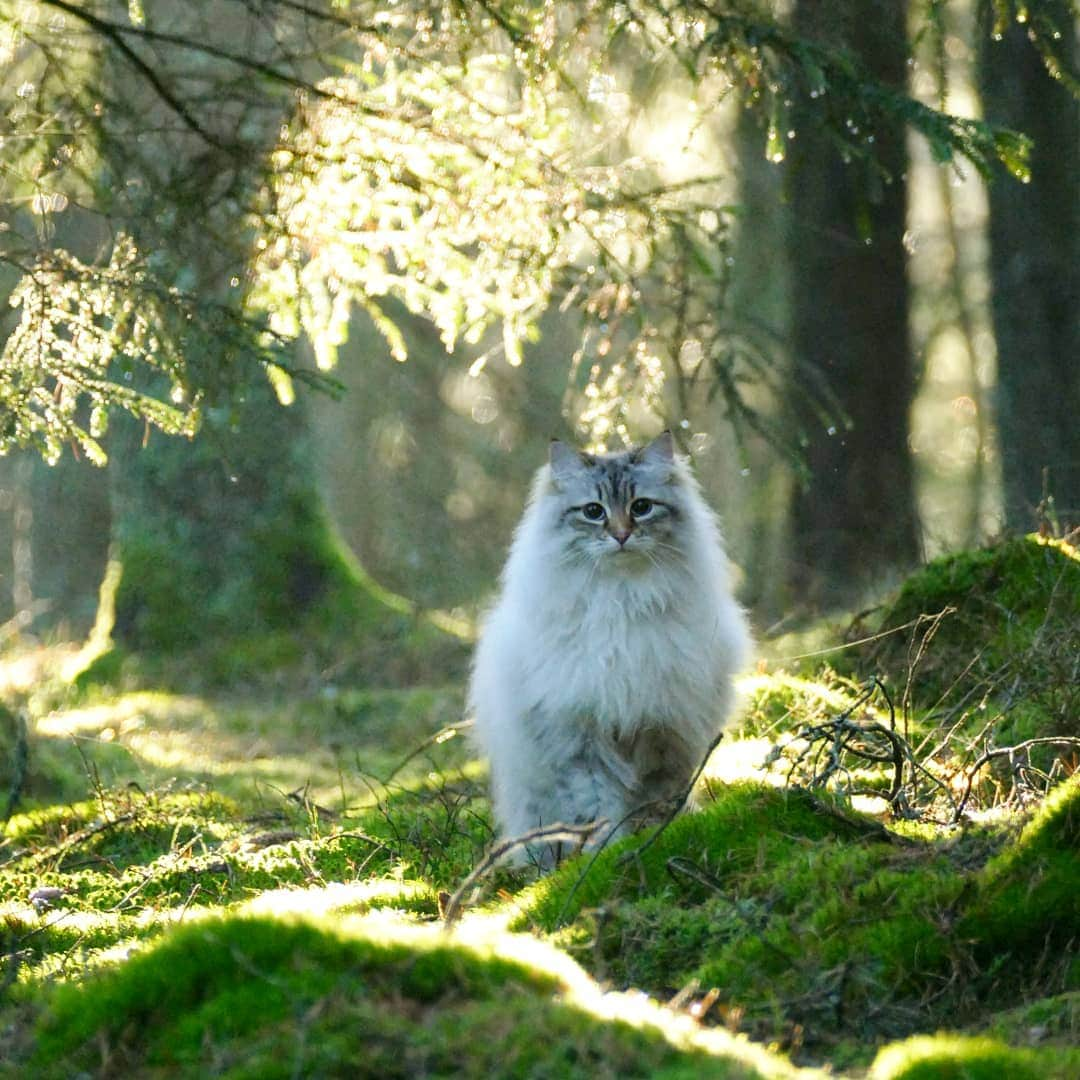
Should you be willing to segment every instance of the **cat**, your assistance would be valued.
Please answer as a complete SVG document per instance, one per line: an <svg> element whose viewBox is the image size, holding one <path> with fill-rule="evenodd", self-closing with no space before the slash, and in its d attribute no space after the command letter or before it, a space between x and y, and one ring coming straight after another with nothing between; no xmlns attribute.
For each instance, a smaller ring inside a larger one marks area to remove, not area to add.
<svg viewBox="0 0 1080 1080"><path fill-rule="evenodd" d="M682 796L730 716L734 703L733 677L749 659L750 639L746 617L734 598L717 524L669 431L645 446L617 453L592 455L553 440L548 463L539 469L501 577L499 596L484 620L474 656L469 697L477 741L490 762L493 803L502 836L510 840L543 826L607 821L589 841L595 845L665 816ZM525 854L546 868L560 859L559 846L534 844Z"/></svg>

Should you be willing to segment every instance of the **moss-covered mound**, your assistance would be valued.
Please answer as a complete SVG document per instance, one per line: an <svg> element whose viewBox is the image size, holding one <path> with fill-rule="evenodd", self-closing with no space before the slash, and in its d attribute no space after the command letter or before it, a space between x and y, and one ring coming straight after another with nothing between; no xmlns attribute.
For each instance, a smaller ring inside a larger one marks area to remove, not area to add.
<svg viewBox="0 0 1080 1080"><path fill-rule="evenodd" d="M1060 990L1080 988L1080 783L1080 772L1053 792L1016 839L986 864L977 877L977 889L957 929L972 942L983 967L1000 969L993 978L1008 982L1039 979L1060 983Z"/></svg>
<svg viewBox="0 0 1080 1080"><path fill-rule="evenodd" d="M983 550L954 553L935 560L906 581L880 623L881 637L861 655L863 672L887 674L903 700L925 710L935 710L944 720L959 720L970 735L987 725L985 710L990 708L994 739L1004 745L1039 736L1080 734L1080 683L1076 670L1077 643L1080 638L1080 553L1067 542L1035 536L1013 538Z"/></svg>
<svg viewBox="0 0 1080 1080"><path fill-rule="evenodd" d="M840 810L835 804L800 790L781 791L757 785L735 785L718 792L717 804L677 821L639 855L642 838L632 838L604 852L591 867L581 859L566 865L529 892L523 919L547 931L596 974L619 985L647 986L666 996L694 986L713 992L719 1013L755 1036L819 1055L827 1043L833 1050L844 1037L864 1041L905 1033L905 1018L920 1007L928 970L946 975L951 968L948 919L964 886L941 855L900 841L874 822Z"/></svg>
<svg viewBox="0 0 1080 1080"><path fill-rule="evenodd" d="M940 1035L931 1037L919 1037L887 1047L876 1059L869 1080L1006 1080L1052 1080L1071 1076L1074 1065L1048 1054L1010 1047L992 1039Z"/></svg>
<svg viewBox="0 0 1080 1080"><path fill-rule="evenodd" d="M988 1006L1080 988L1080 874L1075 825L1080 808L1080 776L1063 787L1011 843L1005 834L945 843L906 840L807 792L742 784L720 791L716 804L674 823L651 843L632 837L597 856L581 856L526 892L519 921L549 933L600 978L670 996L688 987L710 992L720 1012L757 1038L781 1042L815 1058L864 1060L867 1046L931 1026L973 1023ZM968 872L951 848L986 850L1001 849L986 865Z"/></svg>
<svg viewBox="0 0 1080 1080"><path fill-rule="evenodd" d="M476 779L449 772L381 795L378 801L347 820L326 822L304 805L246 815L234 801L206 792L158 794L129 790L66 806L51 807L14 816L0 833L0 917L4 918L10 948L19 953L21 974L44 978L66 970L76 958L84 967L96 967L120 950L157 937L185 914L244 903L271 890L363 882L363 910L393 906L429 919L437 916L440 891L453 888L481 857L493 834L486 803Z"/></svg>
<svg viewBox="0 0 1080 1080"><path fill-rule="evenodd" d="M384 925L372 931L362 920L306 921L248 916L206 920L174 932L155 947L83 985L60 988L50 999L27 1067L38 1077L65 1077L84 1070L102 1075L267 1078L301 1076L403 1077L427 1076L690 1077L749 1077L790 1074L781 1062L731 1041L727 1054L661 1031L654 1023L633 1023L596 1015L580 998L580 979L536 962L518 962L491 950L478 950L434 934L419 934Z"/></svg>

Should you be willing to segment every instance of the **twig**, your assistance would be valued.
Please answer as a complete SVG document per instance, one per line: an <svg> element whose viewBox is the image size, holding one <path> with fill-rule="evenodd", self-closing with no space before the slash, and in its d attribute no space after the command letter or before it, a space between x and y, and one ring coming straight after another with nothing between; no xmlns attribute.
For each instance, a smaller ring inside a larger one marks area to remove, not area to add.
<svg viewBox="0 0 1080 1080"><path fill-rule="evenodd" d="M538 841L553 842L571 842L584 843L597 831L608 824L605 818L580 825L556 824L535 829L519 836L510 838L492 848L482 862L475 867L447 901L443 910L444 926L449 929L457 919L465 894L472 886L511 854L521 848Z"/></svg>
<svg viewBox="0 0 1080 1080"><path fill-rule="evenodd" d="M561 926L568 909L580 887L591 871L596 861L622 826L657 802L657 801L637 805L630 811L611 828L596 847L591 856L566 896L555 921L556 926Z"/></svg>
<svg viewBox="0 0 1080 1080"><path fill-rule="evenodd" d="M775 666L808 659L814 659L851 649L859 648L865 645L872 644L916 627L921 623L929 619L940 617L949 611L942 611L936 616L930 616L923 614L903 624L858 639L833 646L800 654L774 658L770 663Z"/></svg>
<svg viewBox="0 0 1080 1080"><path fill-rule="evenodd" d="M61 860L68 851L89 839L99 834L135 819L138 814L134 811L129 811L117 817L98 822L77 831L57 846L41 853L35 853L29 850L13 856L9 863L21 861L31 855L35 856L29 865L36 868L54 859Z"/></svg>
<svg viewBox="0 0 1080 1080"><path fill-rule="evenodd" d="M204 127L189 110L183 101L169 89L152 65L142 58L124 39L123 33L134 33L136 29L107 21L64 0L44 0L49 6L57 8L86 24L92 30L110 42L136 71L144 78L158 96L188 128L210 145L219 149L224 147L222 141ZM144 33L140 36L150 37L149 33ZM189 43L188 48L196 47Z"/></svg>
<svg viewBox="0 0 1080 1080"><path fill-rule="evenodd" d="M941 787L941 783L921 765L906 737L896 730L896 712L894 704L883 682L875 676L853 702L839 715L822 723L805 726L794 733L786 744L776 745L770 760L775 760L786 747L797 741L806 741L806 745L791 763L787 779L790 787L798 770L805 765L809 775L805 785L811 789L824 787L840 773L842 786L850 794L857 793L845 758L849 755L873 765L891 765L892 776L887 794L875 791L858 791L885 799L893 810L910 805L911 800L917 797L917 776L924 773ZM853 714L868 703L875 693L880 693L889 708L889 725L871 719L853 720ZM882 740L886 748L875 747L873 739ZM827 753L829 762L822 767L821 758ZM910 775L905 783L905 773Z"/></svg>
<svg viewBox="0 0 1080 1080"><path fill-rule="evenodd" d="M955 809L951 824L958 824L968 801L976 778L981 768L995 758L1006 756L1010 758L1035 746L1044 745L1061 745L1080 749L1080 738L1067 736L1053 737L1055 736L1030 739L1013 746L996 748L985 751L973 764L968 771L964 791Z"/></svg>
<svg viewBox="0 0 1080 1080"><path fill-rule="evenodd" d="M948 605L935 614L921 614L915 622L914 630L917 631L921 625L928 622L930 625L919 640L917 649L912 657L912 652L915 647L915 631L909 641L907 677L902 700L906 728L906 719L910 712L911 698L911 691L915 673L930 643L940 628L942 622L945 617L956 613L956 607Z"/></svg>
<svg viewBox="0 0 1080 1080"><path fill-rule="evenodd" d="M598 857L623 824L654 806L670 804L668 812L650 835L642 844L620 856L619 865L636 859L656 841L678 815L689 799L709 759L723 737L722 731L712 741L696 769L689 783L680 795L669 799L652 800L634 807L612 828L599 845L566 896L556 921L556 925L561 925L568 909L580 887L591 871Z"/></svg>
<svg viewBox="0 0 1080 1080"><path fill-rule="evenodd" d="M473 721L463 721L444 727L427 737L400 761L390 772L385 780L381 781L382 785L388 789L390 784L405 767L425 750L433 745L438 745L456 736L462 731L472 726Z"/></svg>

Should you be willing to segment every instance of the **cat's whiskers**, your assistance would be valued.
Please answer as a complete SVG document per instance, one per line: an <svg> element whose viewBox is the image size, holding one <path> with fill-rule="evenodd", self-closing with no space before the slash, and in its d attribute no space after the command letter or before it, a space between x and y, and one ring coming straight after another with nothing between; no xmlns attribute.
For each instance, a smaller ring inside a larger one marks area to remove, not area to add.
<svg viewBox="0 0 1080 1080"><path fill-rule="evenodd" d="M652 543L653 547L661 549L667 552L673 553L681 562L687 562L687 553L682 547L660 539L653 538Z"/></svg>

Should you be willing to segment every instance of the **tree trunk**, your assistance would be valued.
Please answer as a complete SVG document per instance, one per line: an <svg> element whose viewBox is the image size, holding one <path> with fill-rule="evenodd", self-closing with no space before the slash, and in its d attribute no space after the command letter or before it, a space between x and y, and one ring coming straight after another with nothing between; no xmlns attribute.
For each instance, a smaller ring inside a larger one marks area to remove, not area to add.
<svg viewBox="0 0 1080 1080"><path fill-rule="evenodd" d="M919 549L912 466L908 446L908 420L914 389L908 322L908 287L903 239L906 210L906 146L903 125L876 132L873 153L892 177L888 183L844 161L828 135L814 129L808 118L791 144L789 179L792 210L789 242L793 268L792 336L797 372L807 382L803 416L809 477L794 497L792 551L795 587L816 604L841 603L888 572L914 562ZM831 7L830 17L843 20L843 38L878 79L903 87L906 75L905 6L849 0ZM821 33L821 6L804 1L796 7L796 27L808 37ZM814 405L813 382L823 380L835 403L826 416Z"/></svg>
<svg viewBox="0 0 1080 1080"><path fill-rule="evenodd" d="M271 388L253 379L234 415L211 417L197 439L190 441L153 434L142 447L143 428L130 420L120 424L111 448L112 558L121 562L123 575L116 592L113 636L127 650L158 652L187 649L202 643L281 629L315 605L348 586L348 577L323 528L300 408L277 406Z"/></svg>
<svg viewBox="0 0 1080 1080"><path fill-rule="evenodd" d="M221 680L305 661L319 668L332 661L339 675L359 666L367 678L401 681L433 671L444 677L446 663L460 662L461 641L441 633L407 601L381 590L364 574L339 539L323 509L303 406L282 407L244 341L218 339L211 324L183 334L186 358L223 391L206 411L203 429L194 441L149 434L129 417L117 417L110 441L112 523L110 561L94 635L102 657L90 670L107 676L122 658L151 661L191 652L206 675ZM191 293L228 311L239 305L248 242L243 212L263 178L261 161L275 143L289 103L253 93L240 110L208 106L200 116L216 142L180 126L121 56L109 55L110 76L117 93L113 107L129 110L128 126L143 133L135 144L119 139L103 146L103 157L123 159L162 212L146 213L129 223L139 249L164 262ZM241 35L254 55L275 42L258 12L212 6L188 12L193 24L182 29L224 42ZM229 65L208 54L199 60L203 79L236 77ZM158 71L165 82L183 77L179 74Z"/></svg>
<svg viewBox="0 0 1080 1080"><path fill-rule="evenodd" d="M738 153L740 190L737 198L742 211L735 221L730 306L740 325L760 329L785 382L792 378L789 333L792 297L791 257L785 240L791 229L791 208L783 193L784 170L763 154L761 127L752 112L742 109L733 136ZM791 613L792 600L788 572L790 556L786 519L793 495L793 477L790 454L764 442L745 439L737 451L747 473L731 512L723 513L726 541L746 576L739 595L767 626Z"/></svg>
<svg viewBox="0 0 1080 1080"><path fill-rule="evenodd" d="M1002 460L1006 525L1026 532L1047 517L1061 525L1080 523L1080 104L1046 70L1023 25L1011 24L998 42L992 39L987 13L981 28L980 85L987 120L1027 132L1034 139L1030 183L1022 185L1001 176L989 188L992 309L998 356L997 411ZM1046 5L1064 29L1061 48L1077 57L1067 3ZM1047 495L1054 503L1042 505Z"/></svg>
<svg viewBox="0 0 1080 1080"><path fill-rule="evenodd" d="M212 679L226 679L271 667L300 663L316 668L335 660L341 670L360 667L382 679L408 679L436 669L461 649L417 616L409 603L383 592L369 581L340 542L325 513L314 473L314 456L301 406L280 407L261 372L256 372L234 411L211 417L197 439L189 441L154 434L143 447L143 430L132 421L117 425L110 461L113 518L110 578L102 603L111 614L111 638L120 655L152 660L192 652Z"/></svg>

